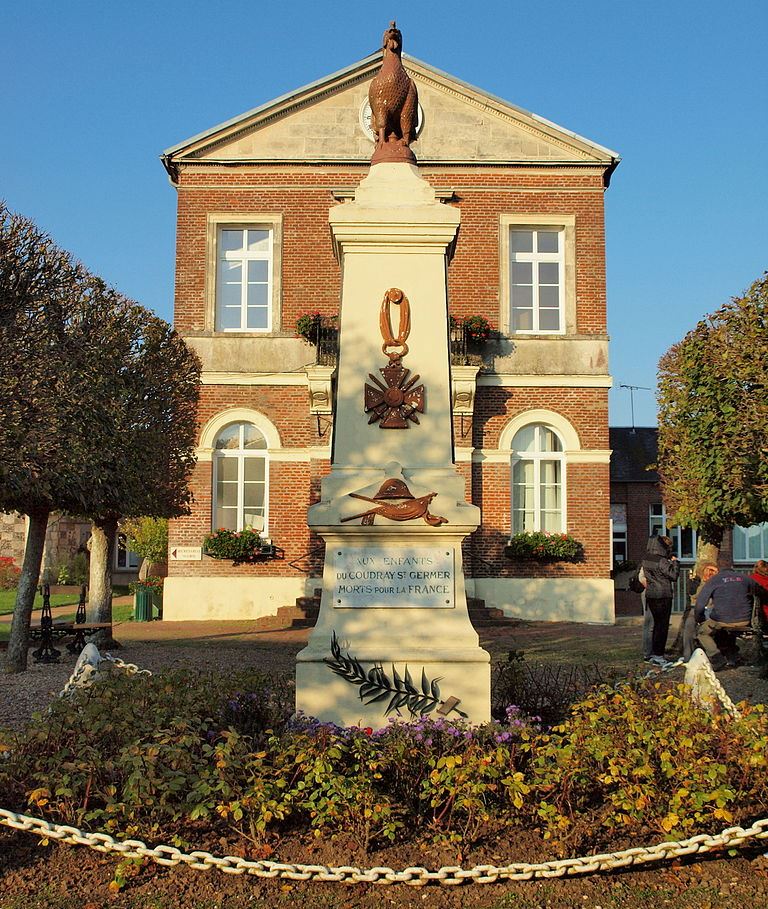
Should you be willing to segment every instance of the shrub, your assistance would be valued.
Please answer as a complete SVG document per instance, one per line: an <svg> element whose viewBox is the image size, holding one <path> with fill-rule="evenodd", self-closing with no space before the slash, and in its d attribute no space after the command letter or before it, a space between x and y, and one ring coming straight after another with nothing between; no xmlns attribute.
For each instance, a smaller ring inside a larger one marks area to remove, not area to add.
<svg viewBox="0 0 768 909"><path fill-rule="evenodd" d="M768 795L768 719L764 706L740 705L744 715L737 721L725 714L716 715L695 706L683 685L666 689L659 684L646 680L614 689L603 687L574 707L570 718L537 741L531 774L533 786L540 799L538 811L550 834L567 832L576 841L605 841L607 833L636 834L651 832L677 838L747 820L763 809Z"/></svg>
<svg viewBox="0 0 768 909"><path fill-rule="evenodd" d="M120 528L126 537L126 548L152 563L164 562L167 558L168 540L168 522L166 518L142 517L124 521Z"/></svg>
<svg viewBox="0 0 768 909"><path fill-rule="evenodd" d="M9 557L0 556L0 590L8 590L16 588L18 584L18 580L21 572L20 568L16 566L13 558Z"/></svg>
<svg viewBox="0 0 768 909"><path fill-rule="evenodd" d="M59 568L57 574L57 583L61 585L80 585L87 584L89 571L88 561L85 553L81 552L77 552L72 558L69 563L62 564Z"/></svg>
<svg viewBox="0 0 768 909"><path fill-rule="evenodd" d="M508 705L515 704L526 715L535 717L547 728L565 720L575 702L585 697L591 689L608 681L604 672L598 665L546 664L533 666L524 662L524 652L512 650L506 660L495 663L492 685L492 714L495 719L502 720L507 716Z"/></svg>
<svg viewBox="0 0 768 909"><path fill-rule="evenodd" d="M583 545L570 535L562 533L552 533L545 531L520 532L511 537L506 548L507 557L543 561L566 561L573 562L580 561L583 557Z"/></svg>

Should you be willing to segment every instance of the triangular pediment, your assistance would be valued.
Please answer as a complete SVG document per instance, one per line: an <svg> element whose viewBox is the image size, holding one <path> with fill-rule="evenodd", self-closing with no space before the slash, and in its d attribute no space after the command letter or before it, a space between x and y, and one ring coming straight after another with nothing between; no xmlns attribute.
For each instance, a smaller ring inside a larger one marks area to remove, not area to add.
<svg viewBox="0 0 768 909"><path fill-rule="evenodd" d="M162 158L169 169L181 164L256 163L368 163L373 150L373 140L366 126L365 109L369 85L379 68L382 56L379 52L346 69L246 113L167 150ZM439 71L405 54L403 64L417 85L423 120L414 149L420 164L473 164L582 165L615 166L619 156L614 152Z"/></svg>

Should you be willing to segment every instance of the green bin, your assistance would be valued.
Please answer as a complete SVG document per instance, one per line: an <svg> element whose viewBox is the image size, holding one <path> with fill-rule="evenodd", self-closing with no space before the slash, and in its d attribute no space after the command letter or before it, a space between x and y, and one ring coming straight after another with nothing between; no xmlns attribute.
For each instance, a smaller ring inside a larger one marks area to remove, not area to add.
<svg viewBox="0 0 768 909"><path fill-rule="evenodd" d="M137 622L144 622L151 621L152 617L152 595L150 590L146 589L139 589L135 591L134 608L134 620Z"/></svg>
<svg viewBox="0 0 768 909"><path fill-rule="evenodd" d="M151 601L153 608L154 606L155 614L151 617L161 620L163 616L163 592L162 588L156 588L151 593Z"/></svg>

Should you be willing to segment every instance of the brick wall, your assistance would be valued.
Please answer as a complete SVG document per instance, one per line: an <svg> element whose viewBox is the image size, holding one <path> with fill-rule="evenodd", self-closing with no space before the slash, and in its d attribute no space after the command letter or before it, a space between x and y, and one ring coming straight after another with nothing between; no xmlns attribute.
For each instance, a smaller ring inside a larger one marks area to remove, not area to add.
<svg viewBox="0 0 768 909"><path fill-rule="evenodd" d="M296 317L310 308L333 314L339 310L340 272L332 252L328 224L328 211L335 203L331 193L332 188L357 184L366 171L331 172L325 170L272 172L238 171L182 171L178 191L177 259L175 310L175 324L182 334L203 332L205 323L206 222L207 212L258 212L283 213L282 274L282 324L274 330L293 335ZM515 213L541 214L545 213L576 214L576 265L577 331L582 334L602 334L606 332L603 188L599 174L576 171L551 174L509 171L456 172L424 170L423 175L437 187L453 186L462 220L456 254L449 270L449 297L451 311L458 316L481 313L498 324L500 259L499 215Z"/></svg>

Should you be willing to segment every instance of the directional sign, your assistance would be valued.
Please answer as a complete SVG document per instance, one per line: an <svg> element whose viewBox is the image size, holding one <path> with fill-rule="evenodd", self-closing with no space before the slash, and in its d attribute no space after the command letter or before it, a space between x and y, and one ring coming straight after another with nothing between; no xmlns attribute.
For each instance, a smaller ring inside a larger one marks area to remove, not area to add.
<svg viewBox="0 0 768 909"><path fill-rule="evenodd" d="M171 561L198 561L202 559L202 547L182 546L174 547L170 550L170 557Z"/></svg>

